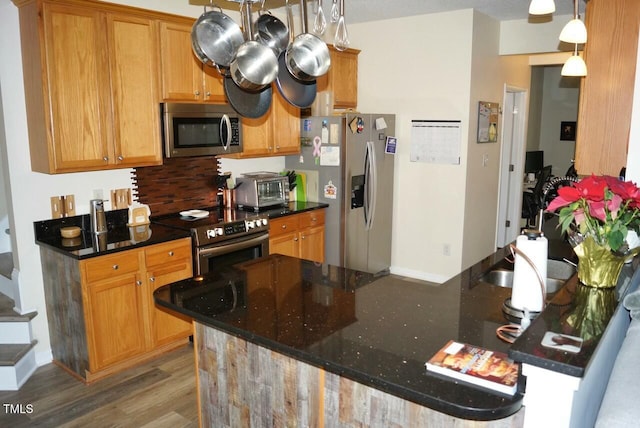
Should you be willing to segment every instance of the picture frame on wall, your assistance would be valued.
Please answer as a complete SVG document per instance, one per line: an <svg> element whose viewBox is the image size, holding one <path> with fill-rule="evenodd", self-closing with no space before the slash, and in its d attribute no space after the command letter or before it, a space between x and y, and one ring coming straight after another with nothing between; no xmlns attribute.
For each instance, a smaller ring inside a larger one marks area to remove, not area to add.
<svg viewBox="0 0 640 428"><path fill-rule="evenodd" d="M576 121L562 121L561 124L560 141L575 141L576 137Z"/></svg>
<svg viewBox="0 0 640 428"><path fill-rule="evenodd" d="M499 103L480 101L478 108L478 130L477 143L492 143L498 141L498 127L499 107Z"/></svg>

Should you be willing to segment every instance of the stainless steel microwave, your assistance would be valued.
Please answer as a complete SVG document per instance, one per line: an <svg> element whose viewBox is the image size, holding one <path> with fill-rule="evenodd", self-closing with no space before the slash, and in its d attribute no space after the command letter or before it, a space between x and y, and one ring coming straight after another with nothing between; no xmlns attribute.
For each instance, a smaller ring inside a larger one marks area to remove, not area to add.
<svg viewBox="0 0 640 428"><path fill-rule="evenodd" d="M241 118L230 106L213 104L173 103L161 103L164 149L164 155L168 158L174 157L203 156L237 153L242 151L242 141Z"/></svg>

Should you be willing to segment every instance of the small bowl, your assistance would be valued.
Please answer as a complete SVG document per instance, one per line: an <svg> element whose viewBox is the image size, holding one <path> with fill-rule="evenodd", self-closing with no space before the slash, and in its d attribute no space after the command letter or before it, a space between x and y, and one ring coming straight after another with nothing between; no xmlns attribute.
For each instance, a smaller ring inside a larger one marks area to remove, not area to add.
<svg viewBox="0 0 640 428"><path fill-rule="evenodd" d="M81 228L76 226L70 226L68 227L64 227L60 229L60 233L63 238L67 238L67 239L79 237L81 233Z"/></svg>

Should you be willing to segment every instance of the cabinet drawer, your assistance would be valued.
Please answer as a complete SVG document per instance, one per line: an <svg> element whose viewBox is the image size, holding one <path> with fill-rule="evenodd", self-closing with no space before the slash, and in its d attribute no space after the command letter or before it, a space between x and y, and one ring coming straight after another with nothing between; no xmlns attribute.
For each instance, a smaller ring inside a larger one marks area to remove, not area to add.
<svg viewBox="0 0 640 428"><path fill-rule="evenodd" d="M278 236L283 234L297 231L299 227L299 215L290 215L287 216L271 220L270 225L269 232L270 236Z"/></svg>
<svg viewBox="0 0 640 428"><path fill-rule="evenodd" d="M325 209L319 209L311 211L297 215L299 216L299 227L301 228L314 227L320 225L324 225L325 221Z"/></svg>
<svg viewBox="0 0 640 428"><path fill-rule="evenodd" d="M126 251L126 253L102 256L83 262L83 267L85 274L86 281L90 283L130 273L137 272L139 269L138 251Z"/></svg>
<svg viewBox="0 0 640 428"><path fill-rule="evenodd" d="M191 242L189 237L184 239L178 240L156 245L149 247L145 250L145 261L147 268L174 262L183 259L191 257Z"/></svg>

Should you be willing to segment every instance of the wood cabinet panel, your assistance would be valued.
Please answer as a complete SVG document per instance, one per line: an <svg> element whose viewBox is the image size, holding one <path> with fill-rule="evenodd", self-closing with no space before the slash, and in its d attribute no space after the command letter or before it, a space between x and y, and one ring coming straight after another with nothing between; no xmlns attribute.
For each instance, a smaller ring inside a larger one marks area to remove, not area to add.
<svg viewBox="0 0 640 428"><path fill-rule="evenodd" d="M325 245L324 239L325 209L319 209L278 218L271 220L269 234L270 234L269 245L270 254L282 254L314 261L324 263Z"/></svg>
<svg viewBox="0 0 640 428"><path fill-rule="evenodd" d="M111 80L115 158L114 162L120 166L132 166L158 164L162 159L160 128L160 117L158 111L159 96L157 74L159 63L157 56L157 29L155 21L123 15L108 14L107 25L109 41L109 61Z"/></svg>
<svg viewBox="0 0 640 428"><path fill-rule="evenodd" d="M166 101L179 101L225 103L226 99L224 94L223 81L218 71L213 67L205 66L194 54L191 45L191 31L193 22L178 22L162 21L160 25L160 35L162 98Z"/></svg>
<svg viewBox="0 0 640 428"><path fill-rule="evenodd" d="M87 299L86 314L90 332L88 343L90 347L90 371L96 371L112 364L137 355L143 353L147 347L145 331L146 327L144 312L145 308L142 284L135 273L116 276L101 282L90 284L86 287Z"/></svg>
<svg viewBox="0 0 640 428"><path fill-rule="evenodd" d="M193 269L190 237L178 240L79 261L79 271L84 317L89 364L89 373L79 373L82 377L95 378L133 364L146 355L152 355L167 347L176 346L193 333L190 319L156 307L153 298L153 291L164 285L191 277ZM47 287L64 287L66 284L47 281ZM85 340L69 338L85 344Z"/></svg>
<svg viewBox="0 0 640 428"><path fill-rule="evenodd" d="M48 149L43 151L31 150L32 157L51 156L54 171L65 170L90 169L102 167L111 153L109 149L110 116L108 74L106 50L103 41L106 28L99 12L88 8L69 7L63 4L45 3L42 8L44 52L44 63L42 67L45 88L33 88L33 90L45 90L45 107L46 123L30 124L32 126L45 126L50 123ZM28 106L28 108L38 108L38 106ZM50 164L43 161L38 164Z"/></svg>
<svg viewBox="0 0 640 428"><path fill-rule="evenodd" d="M134 13L117 12L118 8L102 2L65 0L33 0L19 3L22 51L26 100L32 170L52 174L162 164L160 146L157 77L157 32L153 18Z"/></svg>
<svg viewBox="0 0 640 428"><path fill-rule="evenodd" d="M282 97L273 83L273 92L272 103L268 112L263 116L256 119L242 118L243 152L228 157L243 158L286 155L300 153L300 110L290 104Z"/></svg>
<svg viewBox="0 0 640 428"><path fill-rule="evenodd" d="M317 87L319 92L329 91L333 92L334 102L334 108L353 108L357 107L358 56L361 51L354 49L348 49L344 51L337 51L333 46L329 46L331 61L331 67L326 75L317 80Z"/></svg>
<svg viewBox="0 0 640 428"><path fill-rule="evenodd" d="M580 175L601 174L617 176L621 168L626 165L633 99L636 68L636 56L640 23L640 3L636 0L592 0L587 3L585 23L588 29L589 39L585 45L584 58L587 65L588 75L582 79L578 113L576 141L576 169Z"/></svg>

